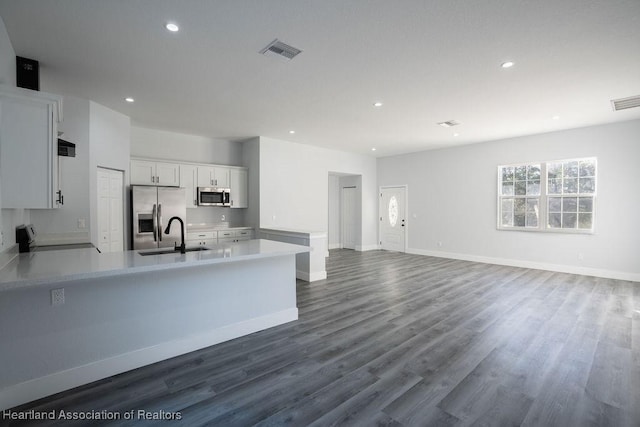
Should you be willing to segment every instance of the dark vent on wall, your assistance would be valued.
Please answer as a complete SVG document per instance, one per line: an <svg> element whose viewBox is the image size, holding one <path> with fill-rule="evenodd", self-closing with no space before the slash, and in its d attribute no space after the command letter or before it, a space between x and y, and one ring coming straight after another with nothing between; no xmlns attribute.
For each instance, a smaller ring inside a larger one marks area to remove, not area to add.
<svg viewBox="0 0 640 427"><path fill-rule="evenodd" d="M293 47L282 42L276 39L259 52L267 56L273 56L281 58L286 60L290 60L302 52L301 50Z"/></svg>
<svg viewBox="0 0 640 427"><path fill-rule="evenodd" d="M631 108L640 107L640 95L636 96L625 98L614 100L610 100L614 111L617 111Z"/></svg>

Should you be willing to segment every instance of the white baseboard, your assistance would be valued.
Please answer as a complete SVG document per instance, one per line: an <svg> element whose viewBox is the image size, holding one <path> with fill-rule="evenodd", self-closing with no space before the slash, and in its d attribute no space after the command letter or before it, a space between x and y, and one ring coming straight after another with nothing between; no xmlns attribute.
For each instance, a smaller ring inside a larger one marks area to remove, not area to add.
<svg viewBox="0 0 640 427"><path fill-rule="evenodd" d="M0 410L8 409L50 395L134 369L194 351L203 348L298 319L298 308L292 308L219 328L214 330L145 348L63 371L10 386L0 390Z"/></svg>
<svg viewBox="0 0 640 427"><path fill-rule="evenodd" d="M327 278L327 274L326 271L307 272L305 271L300 270L296 270L296 278L309 282L315 282L313 281L323 280Z"/></svg>
<svg viewBox="0 0 640 427"><path fill-rule="evenodd" d="M371 245L365 245L359 246L361 245L356 246L355 250L358 251L363 251L378 250L379 248L379 246L375 244Z"/></svg>
<svg viewBox="0 0 640 427"><path fill-rule="evenodd" d="M329 244L328 247L329 250L334 249L341 249L342 247L343 246L339 243L331 243L333 244Z"/></svg>
<svg viewBox="0 0 640 427"><path fill-rule="evenodd" d="M629 281L640 282L640 274L627 272L623 272L585 267L555 264L520 260L473 255L456 253L409 248L406 253L421 255L470 261L491 264L510 266L574 274L606 278Z"/></svg>

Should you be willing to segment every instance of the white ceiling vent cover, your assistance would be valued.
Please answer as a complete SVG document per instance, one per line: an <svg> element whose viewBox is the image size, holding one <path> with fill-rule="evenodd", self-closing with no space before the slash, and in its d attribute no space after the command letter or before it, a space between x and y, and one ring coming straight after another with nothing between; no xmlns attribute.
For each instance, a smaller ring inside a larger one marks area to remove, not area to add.
<svg viewBox="0 0 640 427"><path fill-rule="evenodd" d="M450 121L446 121L437 123L439 125L443 127L452 127L460 124L458 121L454 120L448 120Z"/></svg>
<svg viewBox="0 0 640 427"><path fill-rule="evenodd" d="M610 100L614 111L618 111L631 108L640 107L640 95L636 96L625 98L614 100Z"/></svg>
<svg viewBox="0 0 640 427"><path fill-rule="evenodd" d="M266 56L272 56L287 60L291 60L300 53L302 52L301 50L293 47L282 42L276 39L259 52Z"/></svg>

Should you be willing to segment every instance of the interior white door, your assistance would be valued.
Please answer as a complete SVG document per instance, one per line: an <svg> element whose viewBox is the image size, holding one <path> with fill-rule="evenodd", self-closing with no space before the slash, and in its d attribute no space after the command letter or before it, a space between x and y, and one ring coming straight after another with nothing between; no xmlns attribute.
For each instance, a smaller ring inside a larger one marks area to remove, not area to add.
<svg viewBox="0 0 640 427"><path fill-rule="evenodd" d="M405 214L406 192L406 187L389 187L381 189L380 196L379 214L380 222L380 245L382 249L396 251L405 252L406 248L406 218Z"/></svg>
<svg viewBox="0 0 640 427"><path fill-rule="evenodd" d="M123 172L119 171L102 168L98 168L97 175L97 182L98 212L97 216L98 224L98 249L102 252L124 251L124 213L123 209L124 191L124 181Z"/></svg>
<svg viewBox="0 0 640 427"><path fill-rule="evenodd" d="M341 217L342 229L342 247L348 249L356 249L357 221L357 192L355 187L344 187L342 190L342 213Z"/></svg>

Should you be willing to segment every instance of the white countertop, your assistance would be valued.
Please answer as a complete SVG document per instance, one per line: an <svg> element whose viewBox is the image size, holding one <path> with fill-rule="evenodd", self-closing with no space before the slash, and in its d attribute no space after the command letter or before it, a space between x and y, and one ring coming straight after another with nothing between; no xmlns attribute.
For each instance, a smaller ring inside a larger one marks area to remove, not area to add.
<svg viewBox="0 0 640 427"><path fill-rule="evenodd" d="M308 247L274 241L257 239L231 243L223 243L208 245L210 250L194 252L184 254L176 253L159 255L143 256L138 253L157 250L115 252L99 254L95 249L76 249L27 253L19 254L0 271L0 292L3 291L70 281L162 270L200 265L223 263L288 255L310 251Z"/></svg>

